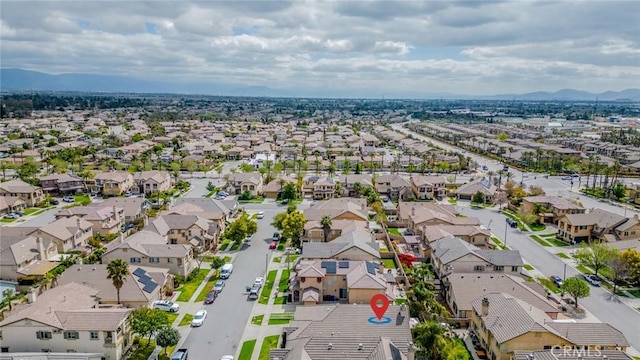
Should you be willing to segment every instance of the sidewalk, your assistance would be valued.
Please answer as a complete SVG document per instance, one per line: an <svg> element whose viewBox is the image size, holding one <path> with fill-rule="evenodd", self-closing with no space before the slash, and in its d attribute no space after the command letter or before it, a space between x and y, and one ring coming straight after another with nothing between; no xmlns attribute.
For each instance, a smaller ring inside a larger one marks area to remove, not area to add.
<svg viewBox="0 0 640 360"><path fill-rule="evenodd" d="M274 304L276 298L279 294L278 290L278 286L283 274L282 270L286 269L287 265L286 262L282 263L278 263L270 261L268 268L268 272L274 270L278 270L275 278L273 287L267 304L260 304L257 299L250 315L237 350L236 359L238 359L240 352L245 341L256 339L256 343L250 360L258 360L263 342L264 338L268 336L278 335L282 335L282 330L285 325L268 325L269 315L273 313L280 313L284 312L284 306ZM261 325L253 325L252 318L259 315L264 315Z"/></svg>

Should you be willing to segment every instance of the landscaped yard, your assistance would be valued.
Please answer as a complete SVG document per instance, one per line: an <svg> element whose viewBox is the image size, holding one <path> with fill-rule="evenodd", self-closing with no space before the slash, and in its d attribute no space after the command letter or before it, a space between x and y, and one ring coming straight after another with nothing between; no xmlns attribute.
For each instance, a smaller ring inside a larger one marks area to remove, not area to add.
<svg viewBox="0 0 640 360"><path fill-rule="evenodd" d="M401 237L402 236L400 232L397 228L388 228L387 230L389 234L390 234Z"/></svg>
<svg viewBox="0 0 640 360"><path fill-rule="evenodd" d="M277 273L278 270L272 270L268 273L265 284L260 295L260 297L258 301L260 304L267 304L272 291Z"/></svg>
<svg viewBox="0 0 640 360"><path fill-rule="evenodd" d="M197 288L204 280L207 274L207 270L197 270L196 268L197 273L192 277L192 279L186 282L175 290L181 292L176 301L188 302L193 295L197 289Z"/></svg>
<svg viewBox="0 0 640 360"><path fill-rule="evenodd" d="M242 242L233 242L231 247L229 251L235 251L240 247L241 243Z"/></svg>
<svg viewBox="0 0 640 360"><path fill-rule="evenodd" d="M275 257L271 260L276 263L280 263L281 259L280 257Z"/></svg>
<svg viewBox="0 0 640 360"><path fill-rule="evenodd" d="M213 275L212 275L205 285L201 292L199 293L196 299L196 302L200 302L205 300L207 295L212 289L219 277L217 272Z"/></svg>
<svg viewBox="0 0 640 360"><path fill-rule="evenodd" d="M238 203L262 203L264 202L264 198L262 197L258 197L248 200L238 200Z"/></svg>
<svg viewBox="0 0 640 360"><path fill-rule="evenodd" d="M148 343L146 339L140 339L140 344L138 348L134 351L128 359L133 360L148 360L148 359L155 348L155 342L152 338Z"/></svg>
<svg viewBox="0 0 640 360"><path fill-rule="evenodd" d="M38 211L42 210L43 209L35 208L28 208L24 210L23 213L25 216L28 215L30 215Z"/></svg>
<svg viewBox="0 0 640 360"><path fill-rule="evenodd" d="M284 292L288 291L289 281L289 270L285 268L282 272L281 277L279 281L278 290L280 292Z"/></svg>
<svg viewBox="0 0 640 360"><path fill-rule="evenodd" d="M294 317L294 313L292 312L288 312L290 313L272 313L269 318L268 323L268 325L279 325L288 324Z"/></svg>
<svg viewBox="0 0 640 360"><path fill-rule="evenodd" d="M449 204L453 204L453 205L457 204L457 199L452 197L449 197L451 198L447 198L449 199L447 200Z"/></svg>
<svg viewBox="0 0 640 360"><path fill-rule="evenodd" d="M260 326L262 323L264 316L265 315L256 315L258 316L253 316L251 321L252 323L252 324Z"/></svg>
<svg viewBox="0 0 640 360"><path fill-rule="evenodd" d="M569 244L563 241L559 240L554 237L555 238L548 237L550 238L545 238L546 241L550 243L554 246L559 247L564 247L569 246Z"/></svg>
<svg viewBox="0 0 640 360"><path fill-rule="evenodd" d="M531 238L536 241L536 242L542 246L547 247L551 246L549 243L539 236L537 235L531 235Z"/></svg>
<svg viewBox="0 0 640 360"><path fill-rule="evenodd" d="M252 354L254 350L256 343L256 339L251 339L253 340L248 340L244 342L241 348L238 358L238 360L251 360Z"/></svg>
<svg viewBox="0 0 640 360"><path fill-rule="evenodd" d="M537 223L534 223L529 226L532 231L542 231L546 229L546 225Z"/></svg>
<svg viewBox="0 0 640 360"><path fill-rule="evenodd" d="M180 315L177 313L166 313L167 316L169 320L170 325L171 324L173 324L178 317Z"/></svg>
<svg viewBox="0 0 640 360"><path fill-rule="evenodd" d="M75 203L79 203L80 205L85 206L91 204L92 200L91 199L88 195L77 195L75 196L74 197L74 201Z"/></svg>
<svg viewBox="0 0 640 360"><path fill-rule="evenodd" d="M220 246L220 251L225 251L227 248L231 243L231 241L229 240L224 240Z"/></svg>
<svg viewBox="0 0 640 360"><path fill-rule="evenodd" d="M183 326L190 325L193 319L193 315L191 314L185 314L183 318L180 321L178 326Z"/></svg>
<svg viewBox="0 0 640 360"><path fill-rule="evenodd" d="M259 360L268 360L269 358L269 351L272 349L277 347L280 335L275 335L271 336L268 336L263 339L263 341L259 356Z"/></svg>
<svg viewBox="0 0 640 360"><path fill-rule="evenodd" d="M394 259L383 259L381 260L383 264L385 269L396 269L397 267Z"/></svg>
<svg viewBox="0 0 640 360"><path fill-rule="evenodd" d="M10 223L15 221L17 219L5 218L3 216L0 220L0 222Z"/></svg>
<svg viewBox="0 0 640 360"><path fill-rule="evenodd" d="M544 278L540 277L538 279L542 285L549 289L551 291L555 293L560 293L560 289L557 287L553 281L547 278Z"/></svg>
<svg viewBox="0 0 640 360"><path fill-rule="evenodd" d="M274 299L274 304L278 305L282 305L286 304L287 297L285 296L279 296Z"/></svg>
<svg viewBox="0 0 640 360"><path fill-rule="evenodd" d="M395 301L395 305L399 305L406 304L407 302L407 300L402 298L396 298Z"/></svg>

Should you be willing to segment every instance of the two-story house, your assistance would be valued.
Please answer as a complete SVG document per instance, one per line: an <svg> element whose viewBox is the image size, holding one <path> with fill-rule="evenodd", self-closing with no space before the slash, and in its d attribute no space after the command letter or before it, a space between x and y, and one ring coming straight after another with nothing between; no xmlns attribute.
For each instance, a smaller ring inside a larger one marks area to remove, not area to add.
<svg viewBox="0 0 640 360"><path fill-rule="evenodd" d="M329 260L299 260L295 267L295 273L290 282L290 290L293 295L292 300L296 303L301 303L305 305L313 305L328 301L341 301L353 304L361 304L368 303L374 294L385 294L390 301L394 301L392 285L386 281L382 273L380 264L376 262L362 261L351 261L345 260L341 261Z"/></svg>
<svg viewBox="0 0 640 360"><path fill-rule="evenodd" d="M115 307L99 307L98 290L93 287L76 283L70 283L52 288L38 297L34 302L16 307L0 322L0 331L2 335L1 353L18 353L22 352L37 353L96 353L101 354L102 359L115 360L121 359L131 340L131 331L128 321L129 315L134 309Z"/></svg>
<svg viewBox="0 0 640 360"><path fill-rule="evenodd" d="M55 215L56 219L67 218L74 216L80 217L91 224L93 229L93 233L105 236L112 233L114 234L121 230L121 226L123 225L124 213L124 208L113 206L102 206L102 202L93 206L82 206L69 208L58 211Z"/></svg>
<svg viewBox="0 0 640 360"><path fill-rule="evenodd" d="M154 193L167 191L171 189L172 185L171 176L168 171L159 171L153 170L151 171L147 171L137 172L133 174L134 185L131 189L132 193L137 194L144 193L146 196Z"/></svg>
<svg viewBox="0 0 640 360"><path fill-rule="evenodd" d="M430 244L445 237L453 236L463 240L473 245L480 247L486 247L490 245L490 240L491 234L489 230L479 225L445 225L442 224L438 225L424 225L421 231L426 244L428 244L431 248Z"/></svg>
<svg viewBox="0 0 640 360"><path fill-rule="evenodd" d="M23 211L27 207L26 203L17 196L0 196L0 216L11 212L18 211Z"/></svg>
<svg viewBox="0 0 640 360"><path fill-rule="evenodd" d="M380 257L380 253L378 244L373 237L371 233L365 230L354 229L337 237L330 242L307 242L303 244L302 249L301 259L312 260L321 260L325 259L346 260L379 261Z"/></svg>
<svg viewBox="0 0 640 360"><path fill-rule="evenodd" d="M85 186L83 179L77 176L65 173L63 174L53 174L44 176L39 178L41 186L44 192L51 194L57 194L62 195L73 194L85 191Z"/></svg>
<svg viewBox="0 0 640 360"><path fill-rule="evenodd" d="M434 199L438 197L444 197L446 194L446 179L442 176L435 176L415 175L410 178L412 186L413 191L417 199L426 200Z"/></svg>
<svg viewBox="0 0 640 360"><path fill-rule="evenodd" d="M539 223L550 223L557 224L558 219L564 215L571 214L583 214L587 211L580 205L574 203L564 198L553 196L533 196L523 198L520 206L520 210L525 213L534 212L539 216Z"/></svg>
<svg viewBox="0 0 640 360"><path fill-rule="evenodd" d="M32 207L41 202L46 198L41 187L31 185L19 179L15 179L5 182L0 182L0 196L7 197L17 197L25 203L28 207Z"/></svg>
<svg viewBox="0 0 640 360"><path fill-rule="evenodd" d="M148 210L149 210L150 206L149 202L145 199L137 197L123 198L112 197L107 199L100 203L100 206L107 207L115 207L124 209L124 214L123 223L132 223L139 219L144 219Z"/></svg>
<svg viewBox="0 0 640 360"><path fill-rule="evenodd" d="M377 177L374 186L377 192L388 197L393 200L406 200L415 195L414 195L411 182L398 174L384 174Z"/></svg>
<svg viewBox="0 0 640 360"><path fill-rule="evenodd" d="M211 249L214 244L214 238L213 234L216 230L214 225L209 223L205 218L193 215L162 215L155 219L146 229L157 233L166 238L169 244L185 244L195 246L204 249Z"/></svg>
<svg viewBox="0 0 640 360"><path fill-rule="evenodd" d="M518 250L488 250L482 249L456 237L445 237L433 243L431 253L431 263L435 273L441 278L445 277L453 272L457 273L492 272L497 274L501 274L505 273L515 275L520 275L524 264L521 256Z"/></svg>
<svg viewBox="0 0 640 360"><path fill-rule="evenodd" d="M619 226L624 224L628 219L621 215L616 214L600 209L594 209L588 213L580 214L568 214L560 217L558 221L558 229L556 235L557 238L568 243L575 243L597 239L608 241L617 241L615 229Z"/></svg>
<svg viewBox="0 0 640 360"><path fill-rule="evenodd" d="M102 257L102 262L106 264L111 260L116 259L122 259L128 262L133 266L137 266L167 268L171 274L186 277L190 274L193 269L197 267L197 263L194 258L192 245L186 244L167 244L166 240L163 236L151 231L139 231L121 242L114 242L113 246L108 246Z"/></svg>
<svg viewBox="0 0 640 360"><path fill-rule="evenodd" d="M426 226L440 225L461 226L476 226L480 225L479 219L474 217L459 217L456 213L455 207L451 205L425 202L400 202L397 209L397 222L399 226L408 228L412 230L414 234L421 235Z"/></svg>
<svg viewBox="0 0 640 360"><path fill-rule="evenodd" d="M133 175L128 172L120 171L111 171L107 172L97 173L94 177L93 181L94 185L90 188L92 193L101 193L105 196L120 196L129 190L133 188L135 184Z"/></svg>
<svg viewBox="0 0 640 360"><path fill-rule="evenodd" d="M253 196L258 196L262 194L263 190L262 191L263 184L262 177L259 172L250 172L248 173L233 173L229 175L228 180L229 185L233 190L234 194L240 194L247 191Z"/></svg>
<svg viewBox="0 0 640 360"><path fill-rule="evenodd" d="M337 181L340 185L340 195L347 197L353 197L357 195L357 190L358 186L361 190L367 187L373 188L372 177L368 174L350 174L339 176Z"/></svg>
<svg viewBox="0 0 640 360"><path fill-rule="evenodd" d="M5 280L22 283L34 283L46 275L46 273L56 267L60 263L48 260L58 255L57 245L52 241L34 236L27 236L20 240L16 241L8 241L11 239L3 239L0 254L0 279Z"/></svg>
<svg viewBox="0 0 640 360"><path fill-rule="evenodd" d="M313 184L313 199L318 200L324 200L333 198L335 192L336 186L336 182L332 178L328 177L321 177Z"/></svg>
<svg viewBox="0 0 640 360"><path fill-rule="evenodd" d="M31 236L41 237L45 240L55 243L58 253L66 253L72 250L86 251L88 239L92 236L93 228L92 224L85 220L77 216L72 216L67 218L60 218L30 233Z"/></svg>
<svg viewBox="0 0 640 360"><path fill-rule="evenodd" d="M477 334L480 344L486 351L488 358L498 360L511 360L515 351L573 348L588 350L625 350L629 345L625 336L619 331L608 324L602 323L577 323L555 322L542 310L522 300L505 293L483 294L472 301L471 322L471 329Z"/></svg>
<svg viewBox="0 0 640 360"><path fill-rule="evenodd" d="M489 180L484 178L478 180L472 181L459 187L455 192L457 199L462 200L472 200L474 196L479 192L483 195L485 203L493 203L497 192L497 187L489 182Z"/></svg>

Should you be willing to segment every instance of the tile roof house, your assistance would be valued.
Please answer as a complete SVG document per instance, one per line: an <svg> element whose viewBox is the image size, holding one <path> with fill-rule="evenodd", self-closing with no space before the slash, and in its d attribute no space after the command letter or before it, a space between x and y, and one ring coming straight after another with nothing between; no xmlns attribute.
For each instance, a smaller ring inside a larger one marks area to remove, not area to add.
<svg viewBox="0 0 640 360"><path fill-rule="evenodd" d="M150 207L149 202L145 199L137 197L121 198L117 197L113 197L104 200L104 201L98 204L94 204L97 206L108 206L112 207L114 206L124 209L124 223L132 223L136 220L144 217L147 211Z"/></svg>
<svg viewBox="0 0 640 360"><path fill-rule="evenodd" d="M16 282L20 280L24 281L29 280L37 281L46 275L46 273L56 267L60 263L52 261L48 261L58 254L58 250L56 244L52 241L34 236L26 236L17 241L10 241L9 237L4 237L0 246L0 279L12 281Z"/></svg>
<svg viewBox="0 0 640 360"><path fill-rule="evenodd" d="M161 215L154 220L145 230L153 231L167 238L168 243L173 244L188 244L205 249L210 249L216 245L215 240L216 226L208 222L208 220L202 217L194 215Z"/></svg>
<svg viewBox="0 0 640 360"><path fill-rule="evenodd" d="M0 215L1 215L16 211L23 211L27 206L26 202L21 199L17 196L0 196Z"/></svg>
<svg viewBox="0 0 640 360"><path fill-rule="evenodd" d="M52 288L41 295L33 303L16 306L0 323L3 353L30 352L36 351L60 353L76 352L81 353L97 353L108 359L120 359L131 340L131 334L128 318L133 309L115 307L103 308L99 307L99 290L94 288L76 283L69 283Z"/></svg>
<svg viewBox="0 0 640 360"><path fill-rule="evenodd" d="M589 349L597 348L611 350L618 348L624 351L629 344L622 333L607 324L595 323L563 323L555 322L541 310L526 302L505 293L496 293L479 296L472 301L471 327L478 336L480 343L487 351L488 358L503 360L511 359L515 351L525 350L529 351L550 349L556 346L563 348L567 346Z"/></svg>
<svg viewBox="0 0 640 360"><path fill-rule="evenodd" d="M304 228L304 234L302 238L303 242L321 242L330 241L343 234L355 230L369 232L369 222L353 220L332 220L326 239L325 238L325 230L319 220L315 220L311 221L306 221Z"/></svg>
<svg viewBox="0 0 640 360"><path fill-rule="evenodd" d="M122 171L112 171L108 172L96 173L93 179L93 186L91 186L91 193L97 193L102 192L103 195L108 196L121 196L128 190L134 187L135 183L133 177L133 175L128 172Z"/></svg>
<svg viewBox="0 0 640 360"><path fill-rule="evenodd" d="M470 182L459 187L455 192L457 199L464 200L472 200L473 196L478 192L482 193L485 197L485 203L493 203L495 196L497 192L497 187L494 185L489 183L489 180L483 178L475 181Z"/></svg>
<svg viewBox="0 0 640 360"><path fill-rule="evenodd" d="M337 185L336 181L330 177L320 177L313 183L313 200L320 200L333 199Z"/></svg>
<svg viewBox="0 0 640 360"><path fill-rule="evenodd" d="M417 199L425 200L432 199L438 197L442 197L446 195L446 181L444 176L435 176L415 175L410 178L412 186L413 191Z"/></svg>
<svg viewBox="0 0 640 360"><path fill-rule="evenodd" d="M83 206L73 207L66 209L62 209L55 214L56 219L78 216L92 224L94 234L100 234L104 236L111 233L117 233L120 231L123 224L124 216L124 209L116 206L101 206L101 203L93 206Z"/></svg>
<svg viewBox="0 0 640 360"><path fill-rule="evenodd" d="M126 307L133 308L148 306L154 301L164 298L165 290L173 290L173 277L166 268L153 268L130 265L129 267L130 273L127 277L120 291L120 296L121 304ZM58 279L59 286L71 283L79 284L91 287L97 290L96 294L101 305L109 304L113 305L117 304L117 295L116 290L111 280L107 279L107 264L80 264L69 267Z"/></svg>
<svg viewBox="0 0 640 360"><path fill-rule="evenodd" d="M471 302L480 295L496 293L505 293L522 300L532 305L546 313L552 319L557 319L561 310L558 305L547 298L546 290L543 286L536 282L528 282L524 278L507 274L483 273L462 273L454 272L442 280L443 296L447 303L454 317L469 319L471 316L472 306Z"/></svg>
<svg viewBox="0 0 640 360"><path fill-rule="evenodd" d="M66 253L72 250L86 251L88 239L93 235L93 227L91 223L77 216L72 216L67 218L60 218L31 232L30 235L43 238L45 240L55 243L58 253Z"/></svg>
<svg viewBox="0 0 640 360"><path fill-rule="evenodd" d="M399 202L397 210L397 220L400 227L406 227L410 229L416 234L422 235L423 227L433 225L475 226L480 225L479 219L472 217L460 217L456 215L456 211L454 206L446 204L441 204L425 202Z"/></svg>
<svg viewBox="0 0 640 360"><path fill-rule="evenodd" d="M616 236L615 229L630 220L623 216L600 209L594 209L588 213L582 214L568 214L559 218L556 237L568 243L576 242L589 241L593 239L598 239L608 241L615 241L619 240Z"/></svg>
<svg viewBox="0 0 640 360"><path fill-rule="evenodd" d="M309 221L320 221L324 215L328 215L332 220L347 220L368 221L368 211L366 201L364 198L335 198L326 201L313 203L311 207L303 211L306 219Z"/></svg>
<svg viewBox="0 0 640 360"><path fill-rule="evenodd" d="M356 193L354 185L358 182L362 188L367 187L373 187L372 176L368 174L349 174L347 175L342 175L338 177L337 181L340 185L340 194L343 196L349 196L351 197L356 196Z"/></svg>
<svg viewBox="0 0 640 360"><path fill-rule="evenodd" d="M131 189L134 194L144 193L146 196L157 192L161 192L170 190L172 186L171 175L166 171L159 171L153 170L151 171L143 171L134 173L133 176L134 185Z"/></svg>
<svg viewBox="0 0 640 360"><path fill-rule="evenodd" d="M603 359L612 360L633 360L632 356L620 350L607 350L589 351L582 349L574 349L571 347L561 347L545 350L528 351L522 350L517 350L513 352L512 360L557 360L561 358L564 360L599 360Z"/></svg>
<svg viewBox="0 0 640 360"><path fill-rule="evenodd" d="M375 324L366 320L372 318L372 313L369 305L338 305L304 307L300 306L296 308L294 318L284 330L286 342L282 348L271 350L269 359L298 360L302 359L311 360L325 360L338 359L361 360L413 360L415 356L415 349L412 342L408 308L404 306L390 305L386 313L386 317L392 320L383 324Z"/></svg>
<svg viewBox="0 0 640 360"><path fill-rule="evenodd" d="M408 180L401 176L396 174L385 174L377 177L374 186L378 193L386 195L393 200L402 200L406 201L410 196L415 196L412 189L412 183Z"/></svg>
<svg viewBox="0 0 640 360"><path fill-rule="evenodd" d="M19 179L4 182L0 182L0 196L7 197L16 197L25 202L28 207L32 207L36 204L43 201L45 197L41 187L31 185Z"/></svg>
<svg viewBox="0 0 640 360"><path fill-rule="evenodd" d="M536 209L540 209L539 214L541 224L545 222L557 224L558 219L562 216L568 214L583 214L586 210L580 205L574 203L567 199L555 196L532 196L523 198L519 209L524 212L529 212L536 211Z"/></svg>
<svg viewBox="0 0 640 360"><path fill-rule="evenodd" d="M263 191L262 189L263 185L262 178L261 174L257 172L251 172L247 173L233 173L229 175L228 180L229 186L233 189L233 193L238 194L248 191L251 195L256 196L261 195Z"/></svg>
<svg viewBox="0 0 640 360"><path fill-rule="evenodd" d="M468 242L469 243L479 247L489 246L491 243L489 242L491 234L490 231L479 225L424 225L421 232L426 243L429 244L445 237L452 236L459 238Z"/></svg>
<svg viewBox="0 0 640 360"><path fill-rule="evenodd" d="M380 260L380 255L378 243L374 240L370 232L356 229L343 234L337 237L330 242L309 242L303 243L300 259L311 260L331 259L338 260L353 260L376 261Z"/></svg>
<svg viewBox="0 0 640 360"><path fill-rule="evenodd" d="M44 192L56 194L74 194L78 192L83 192L86 188L82 178L65 173L63 174L53 174L44 176L39 178L41 186Z"/></svg>
<svg viewBox="0 0 640 360"><path fill-rule="evenodd" d="M435 273L441 278L452 271L456 273L475 273L479 272L508 273L514 275L520 275L524 263L518 250L484 250L465 241L452 236L443 238L432 243L431 262Z"/></svg>
<svg viewBox="0 0 640 360"><path fill-rule="evenodd" d="M328 301L341 301L353 304L368 304L373 295L381 293L386 295L390 301L394 300L392 283L388 283L381 271L381 265L377 262L343 260L339 261L331 260L299 260L294 267L295 273L291 275L289 287L293 302L308 305L312 305Z"/></svg>

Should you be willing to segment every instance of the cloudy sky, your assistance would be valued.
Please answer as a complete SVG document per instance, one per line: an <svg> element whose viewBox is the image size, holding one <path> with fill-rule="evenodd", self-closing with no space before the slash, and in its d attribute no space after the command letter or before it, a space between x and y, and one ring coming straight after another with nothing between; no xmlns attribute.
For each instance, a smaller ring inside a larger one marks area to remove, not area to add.
<svg viewBox="0 0 640 360"><path fill-rule="evenodd" d="M357 93L365 90L386 93L451 93L475 95L545 91L573 88L595 92L640 87L640 2L633 0L619 2L586 0L548 1L375 1L363 0L341 1L211 1L204 2L176 1L127 1L59 0L53 1L3 0L0 4L0 51L2 68L12 67L57 74L66 72L129 76L157 81L180 82L208 82L270 87L276 89L320 89Z"/></svg>

